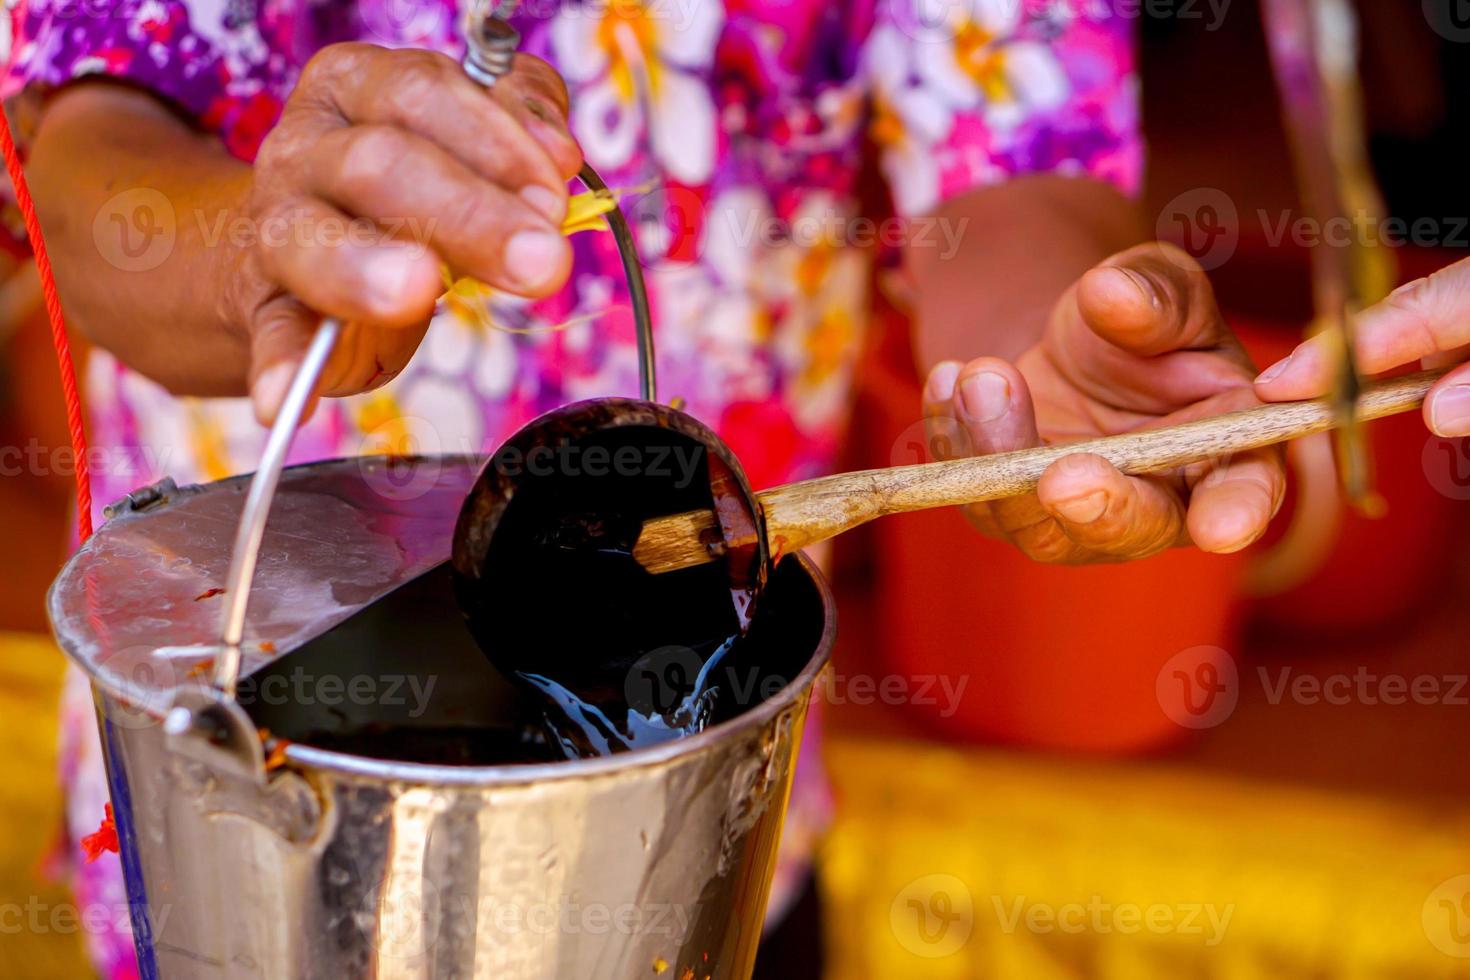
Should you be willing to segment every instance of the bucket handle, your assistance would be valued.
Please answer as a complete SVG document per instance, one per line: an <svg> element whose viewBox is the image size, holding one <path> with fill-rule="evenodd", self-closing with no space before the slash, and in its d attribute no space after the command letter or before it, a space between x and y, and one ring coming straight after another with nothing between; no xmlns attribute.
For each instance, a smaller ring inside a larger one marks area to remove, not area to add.
<svg viewBox="0 0 1470 980"><path fill-rule="evenodd" d="M289 449L311 396L341 332L341 322L333 317L325 317L317 328L307 352L295 374L266 442L259 465L250 483L237 531L225 588L225 603L221 631L221 654L216 658L213 682L218 692L232 699L236 693L242 657L241 647L252 582L269 513Z"/></svg>

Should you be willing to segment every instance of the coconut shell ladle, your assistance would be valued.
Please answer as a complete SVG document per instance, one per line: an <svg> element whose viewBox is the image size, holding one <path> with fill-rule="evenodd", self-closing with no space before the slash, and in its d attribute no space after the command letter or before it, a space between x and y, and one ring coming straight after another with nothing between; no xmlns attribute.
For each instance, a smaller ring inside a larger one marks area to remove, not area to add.
<svg viewBox="0 0 1470 980"><path fill-rule="evenodd" d="M793 553L882 516L1001 499L1031 493L1048 466L1074 452L1101 455L1129 476L1154 473L1272 445L1333 429L1340 415L1330 399L1263 406L1168 427L987 456L844 473L784 485L755 493L751 525L760 531L764 551L774 558ZM732 532L715 508L702 507L645 520L631 545L631 555L646 571L661 574L724 559L751 544ZM1443 371L1426 371L1368 384L1357 401L1357 421L1365 422L1417 409ZM505 492L503 480L487 487L483 478L471 492L461 516L462 528L474 508L491 511L475 498ZM728 457L728 449L711 434L712 444Z"/></svg>

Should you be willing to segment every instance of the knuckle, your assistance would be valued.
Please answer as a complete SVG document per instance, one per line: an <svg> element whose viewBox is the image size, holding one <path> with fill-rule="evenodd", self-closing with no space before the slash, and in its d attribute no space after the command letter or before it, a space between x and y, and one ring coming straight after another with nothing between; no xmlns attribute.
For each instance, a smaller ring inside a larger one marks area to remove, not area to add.
<svg viewBox="0 0 1470 980"><path fill-rule="evenodd" d="M1461 345L1465 338L1448 336L1450 327L1461 319L1456 314L1470 304L1470 265L1459 263L1436 271L1395 290L1386 301L1391 307L1410 318L1416 328L1437 351Z"/></svg>
<svg viewBox="0 0 1470 980"><path fill-rule="evenodd" d="M253 251L269 276L277 281L285 283L292 278L292 274L303 259L292 246L293 240L291 235L282 233L282 229L288 229L295 225L303 211L303 207L299 202L291 200L278 200L265 205L255 215L256 233L253 237Z"/></svg>
<svg viewBox="0 0 1470 980"><path fill-rule="evenodd" d="M390 126L366 125L353 127L345 138L340 154L333 154L331 165L335 171L333 178L339 192L360 199L370 196L387 180L392 180L398 163L408 151L403 134Z"/></svg>
<svg viewBox="0 0 1470 980"><path fill-rule="evenodd" d="M263 173L289 173L300 167L321 137L321 127L312 118L315 110L305 109L293 103L286 106L278 122L266 135L262 141L252 166L257 175Z"/></svg>
<svg viewBox="0 0 1470 980"><path fill-rule="evenodd" d="M1075 549L1074 543L1056 520L1047 519L1020 529L1013 530L1011 536L1014 543L1025 556L1035 561L1048 564L1064 563L1070 559Z"/></svg>
<svg viewBox="0 0 1470 980"><path fill-rule="evenodd" d="M252 352L252 362L261 361L263 355L281 347L290 346L297 340L303 322L310 319L304 307L292 297L284 294L278 294L255 310L249 320L247 328L249 332Z"/></svg>
<svg viewBox="0 0 1470 980"><path fill-rule="evenodd" d="M394 298L369 287L373 285L360 269L354 269L353 288L350 296L344 296L342 301L346 303L350 302L362 308L373 323L395 323L402 320L407 303L404 297Z"/></svg>
<svg viewBox="0 0 1470 980"><path fill-rule="evenodd" d="M472 191L458 196L446 216L446 229L457 241L479 243L497 241L502 233L508 209L504 203L496 200L490 193ZM475 250L483 254L486 250L482 247Z"/></svg>
<svg viewBox="0 0 1470 980"><path fill-rule="evenodd" d="M1004 536L988 504L982 503L968 505L962 508L965 517L976 530L987 537L1000 539Z"/></svg>
<svg viewBox="0 0 1470 980"><path fill-rule="evenodd" d="M569 110L570 99L568 89L563 78L549 63L538 57L528 54L516 54L512 74L522 85L553 102L564 117Z"/></svg>
<svg viewBox="0 0 1470 980"><path fill-rule="evenodd" d="M437 52L418 49L404 49L397 60L391 85L392 99L395 105L412 112L421 111L441 97L444 87L456 81L454 73L459 73L460 69L450 58Z"/></svg>
<svg viewBox="0 0 1470 980"><path fill-rule="evenodd" d="M1187 275L1195 275L1204 276L1205 272L1198 262L1191 254L1172 242L1160 241L1153 244L1153 257L1170 267L1177 270L1181 270Z"/></svg>
<svg viewBox="0 0 1470 980"><path fill-rule="evenodd" d="M284 169L298 156L300 141L295 134L295 129L287 118L283 117L282 121L266 135L259 148L253 165L259 182L261 174L273 173Z"/></svg>
<svg viewBox="0 0 1470 980"><path fill-rule="evenodd" d="M359 69L370 46L356 42L339 42L324 47L308 60L301 73L297 88L308 93L321 88L331 88L346 76L351 75Z"/></svg>
<svg viewBox="0 0 1470 980"><path fill-rule="evenodd" d="M1413 343L1426 354L1439 350L1437 325L1432 299L1433 291L1437 288L1433 282L1433 277L1426 277L1407 284L1394 292L1382 302L1388 311L1401 320L1413 338Z"/></svg>

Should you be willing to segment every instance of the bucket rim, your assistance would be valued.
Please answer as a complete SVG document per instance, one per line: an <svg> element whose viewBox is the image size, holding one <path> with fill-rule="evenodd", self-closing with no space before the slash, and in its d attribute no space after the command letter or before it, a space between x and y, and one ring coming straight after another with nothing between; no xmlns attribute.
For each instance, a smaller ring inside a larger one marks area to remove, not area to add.
<svg viewBox="0 0 1470 980"><path fill-rule="evenodd" d="M822 631L815 649L802 670L774 695L735 717L712 726L696 734L673 739L659 744L605 756L545 763L463 766L378 759L292 742L284 750L287 762L331 775L388 783L411 783L417 786L450 786L494 788L616 774L652 766L664 766L687 756L698 755L716 744L762 728L810 695L820 674L828 667L837 629L836 605L830 587L819 568L804 552L791 556L807 574L821 601L823 613Z"/></svg>

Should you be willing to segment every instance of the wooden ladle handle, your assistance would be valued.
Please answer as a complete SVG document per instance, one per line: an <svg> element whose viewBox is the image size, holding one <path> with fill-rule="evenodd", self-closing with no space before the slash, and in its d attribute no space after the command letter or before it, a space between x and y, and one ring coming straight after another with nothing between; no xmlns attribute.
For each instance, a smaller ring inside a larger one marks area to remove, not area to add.
<svg viewBox="0 0 1470 980"><path fill-rule="evenodd" d="M980 502L1030 493L1048 467L1065 456L1082 452L1102 456L1129 475L1147 474L1226 456L1332 429L1335 421L1334 409L1326 400L1271 404L1173 426L1072 443L962 459L843 473L776 487L759 493L772 554L794 552L884 515ZM691 511L646 522L634 550L634 557L649 571L664 572L709 562L717 557L719 533L711 511ZM1358 418L1367 421L1416 409L1444 371L1429 371L1375 383L1366 388L1358 403Z"/></svg>

